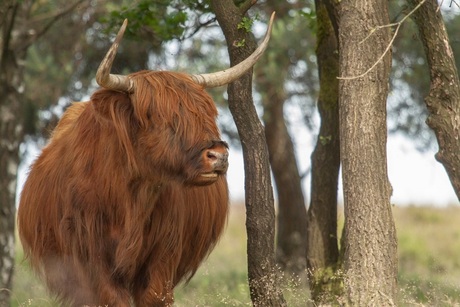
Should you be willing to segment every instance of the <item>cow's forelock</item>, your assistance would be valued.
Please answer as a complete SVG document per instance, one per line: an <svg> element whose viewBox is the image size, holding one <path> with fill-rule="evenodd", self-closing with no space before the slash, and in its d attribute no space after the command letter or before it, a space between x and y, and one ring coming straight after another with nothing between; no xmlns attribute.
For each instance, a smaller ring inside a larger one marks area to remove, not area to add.
<svg viewBox="0 0 460 307"><path fill-rule="evenodd" d="M140 151L144 153L142 158L156 165L147 166L147 171L156 172L160 170L167 176L171 175L186 182L197 176L200 172L202 165L200 158L201 152L209 147L211 143L220 140L219 130L216 124L217 110L213 101L200 85L195 84L187 75L178 73L144 71L131 76L135 83L136 88L135 93L131 95L135 115L141 125L141 134L139 138Z"/></svg>

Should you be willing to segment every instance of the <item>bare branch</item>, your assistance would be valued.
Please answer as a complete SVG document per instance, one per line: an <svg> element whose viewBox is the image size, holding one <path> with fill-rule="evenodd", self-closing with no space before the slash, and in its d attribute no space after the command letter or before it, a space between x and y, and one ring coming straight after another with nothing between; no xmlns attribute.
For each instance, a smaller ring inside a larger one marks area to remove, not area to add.
<svg viewBox="0 0 460 307"><path fill-rule="evenodd" d="M45 34L54 24L57 21L62 17L68 14L74 10L77 6L84 2L89 0L77 0L76 2L67 6L62 9L58 10L52 14L46 16L46 17L46 19L51 18L51 20L47 22L47 24L42 28L38 31L28 40L20 47L25 48L26 48L32 44ZM37 20L33 20L32 22L36 22L38 20L44 19L45 17L41 16Z"/></svg>
<svg viewBox="0 0 460 307"><path fill-rule="evenodd" d="M0 50L0 69L3 68L3 61L5 58L9 48L10 48L11 34L13 29L16 17L19 4L17 4L6 7L6 11L7 11L11 10L12 12L11 13L7 12L4 13L4 19L1 24L5 23L5 28L1 30L3 30L3 34L4 36L2 46L1 45L2 50Z"/></svg>
<svg viewBox="0 0 460 307"><path fill-rule="evenodd" d="M246 14L246 13L251 7L257 3L257 0L245 0L239 7L239 9L242 14L242 15Z"/></svg>
<svg viewBox="0 0 460 307"><path fill-rule="evenodd" d="M442 5L444 1L445 0L441 0L441 1L438 6L436 12L437 14L439 12L440 8ZM451 3L452 5L452 0Z"/></svg>
<svg viewBox="0 0 460 307"><path fill-rule="evenodd" d="M216 22L216 17L214 17L202 23L202 22L197 21L197 23L198 25L196 27L192 32L181 38L180 37L180 41L183 41L188 39L192 37L199 31L203 28L206 27L211 24Z"/></svg>
<svg viewBox="0 0 460 307"><path fill-rule="evenodd" d="M366 75L376 67L380 63L391 48L401 26L405 21L427 0L423 0L418 3L419 4L415 7L406 15L398 22L380 26L373 28L369 33L359 44L363 43L371 36L377 31L385 28L397 26L390 41L383 53L375 63L367 70L363 73L359 75L353 76L338 77L338 79L345 80L351 80L360 78Z"/></svg>
<svg viewBox="0 0 460 307"><path fill-rule="evenodd" d="M452 4L454 4L458 7L460 8L459 2L458 4L457 1L453 0L451 0L449 7L452 7Z"/></svg>

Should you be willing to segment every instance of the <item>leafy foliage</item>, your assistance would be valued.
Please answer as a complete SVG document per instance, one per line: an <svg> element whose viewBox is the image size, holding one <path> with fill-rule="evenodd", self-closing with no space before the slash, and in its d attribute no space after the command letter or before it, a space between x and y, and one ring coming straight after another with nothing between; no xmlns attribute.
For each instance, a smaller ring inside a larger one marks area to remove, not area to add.
<svg viewBox="0 0 460 307"><path fill-rule="evenodd" d="M198 16L212 12L208 1L193 1L189 0L179 1L157 0L141 0L131 5L124 5L120 8L114 8L108 17L101 20L108 25L107 31L111 33L116 33L120 24L122 23L124 19L129 19L130 25L126 32L126 36L138 40L149 41L158 47L164 42L176 39L181 40L185 38L188 28L200 27L201 23ZM190 21L195 18L195 22Z"/></svg>
<svg viewBox="0 0 460 307"><path fill-rule="evenodd" d="M146 0L138 2L134 7L123 6L120 10L114 10L110 13L110 17L102 19L108 22L109 26L108 31L113 32L117 29L124 19L128 19L130 25L126 32L126 37L133 37L139 40L153 37L155 41L160 42L174 38L178 38L182 36L184 31L187 14L182 10L169 8L170 1L151 1Z"/></svg>
<svg viewBox="0 0 460 307"><path fill-rule="evenodd" d="M243 17L241 21L238 25L237 28L239 29L243 29L247 32L250 32L254 23L254 21L258 19L258 18L257 14L255 18L253 18Z"/></svg>

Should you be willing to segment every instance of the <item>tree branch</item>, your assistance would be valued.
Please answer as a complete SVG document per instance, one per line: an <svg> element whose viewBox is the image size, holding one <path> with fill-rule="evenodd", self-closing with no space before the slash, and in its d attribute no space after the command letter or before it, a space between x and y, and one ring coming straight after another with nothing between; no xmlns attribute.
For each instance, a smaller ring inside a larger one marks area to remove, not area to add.
<svg viewBox="0 0 460 307"><path fill-rule="evenodd" d="M200 30L204 27L205 27L211 24L216 22L216 17L214 17L202 23L198 21L198 25L196 27L192 32L185 36L180 39L180 40L184 40L188 39L192 37Z"/></svg>
<svg viewBox="0 0 460 307"><path fill-rule="evenodd" d="M405 21L427 0L422 0L418 5L411 10L407 15L398 22L380 26L373 28L370 32L359 44L363 43L371 36L377 31L385 28L397 26L389 43L383 53L375 63L368 69L360 75L350 76L338 77L338 79L345 80L351 80L360 78L366 75L376 67L383 59L391 48L401 26Z"/></svg>
<svg viewBox="0 0 460 307"><path fill-rule="evenodd" d="M0 60L0 69L3 69L3 65L4 63L5 57L8 51L11 39L12 29L13 29L18 7L18 3L15 4L7 7L3 17L3 23L5 23L5 27L3 27L3 42L1 46L2 50L1 49ZM8 13L9 10L13 10L11 14Z"/></svg>
<svg viewBox="0 0 460 307"><path fill-rule="evenodd" d="M430 73L430 90L425 100L426 105L429 113L426 123L435 133L438 143L439 150L434 157L443 165L459 200L460 200L460 157L458 154L460 151L460 144L459 140L460 130L460 81L449 39L441 14L438 10L440 4L435 0L430 0L415 13L413 18L418 28L421 41L424 47L426 57ZM417 4L418 0L408 0L409 5L413 7Z"/></svg>
<svg viewBox="0 0 460 307"><path fill-rule="evenodd" d="M48 19L51 18L51 20L49 20L45 26L38 31L26 41L22 44L21 48L27 48L32 44L35 42L45 34L55 23L57 21L62 17L68 14L74 10L77 6L84 2L89 1L87 0L77 0L76 2L62 9L57 11L52 14L44 16L40 16L33 20L32 23L37 22L44 19Z"/></svg>
<svg viewBox="0 0 460 307"><path fill-rule="evenodd" d="M241 13L241 15L245 15L248 10L254 5L257 3L257 0L247 0L245 1L239 5L239 9Z"/></svg>

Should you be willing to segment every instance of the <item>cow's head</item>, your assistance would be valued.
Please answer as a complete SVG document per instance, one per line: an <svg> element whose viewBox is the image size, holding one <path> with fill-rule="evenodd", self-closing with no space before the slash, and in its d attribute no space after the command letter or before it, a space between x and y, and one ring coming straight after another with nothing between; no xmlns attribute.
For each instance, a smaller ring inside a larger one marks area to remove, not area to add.
<svg viewBox="0 0 460 307"><path fill-rule="evenodd" d="M127 20L125 20L113 44L106 55L97 72L96 79L99 85L108 90L117 92L112 95L129 98L129 106L125 106L133 122L129 125L136 128L128 133L133 148L130 154L136 161L138 172L144 177L160 180L177 179L187 184L198 185L210 184L226 173L228 165L228 148L226 143L222 141L216 124L217 110L210 96L206 93L205 88L221 86L232 82L237 79L252 67L267 47L274 16L272 15L266 35L259 47L244 61L226 70L208 74L193 75L171 72L143 71L125 76L111 74L110 70L119 45L127 25Z"/></svg>

